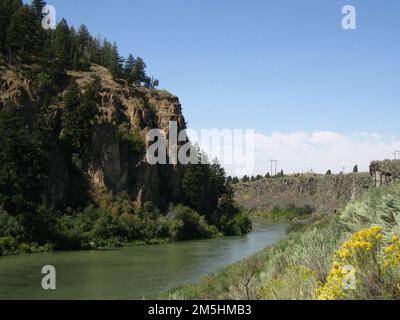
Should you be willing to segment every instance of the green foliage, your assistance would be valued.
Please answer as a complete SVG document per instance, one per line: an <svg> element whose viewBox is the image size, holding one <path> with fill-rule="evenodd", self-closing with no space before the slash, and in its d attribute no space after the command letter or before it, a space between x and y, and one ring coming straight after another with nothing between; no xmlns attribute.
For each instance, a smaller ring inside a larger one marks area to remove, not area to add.
<svg viewBox="0 0 400 320"><path fill-rule="evenodd" d="M217 228L208 226L203 217L202 217L197 213L189 208L185 207L179 204L178 206L170 208L168 215L168 227L169 237L173 240L177 241L210 238L218 234Z"/></svg>
<svg viewBox="0 0 400 320"><path fill-rule="evenodd" d="M232 181L233 186L234 184L238 184L240 182L238 177L234 177L233 176Z"/></svg>
<svg viewBox="0 0 400 320"><path fill-rule="evenodd" d="M13 254L17 249L17 244L14 238L10 237L0 237L0 256L7 256Z"/></svg>
<svg viewBox="0 0 400 320"><path fill-rule="evenodd" d="M52 47L51 49L55 57L57 64L65 68L69 68L71 65L71 56L72 42L70 30L66 20L62 19L56 28L54 36L54 40L52 43Z"/></svg>
<svg viewBox="0 0 400 320"><path fill-rule="evenodd" d="M294 266L287 269L285 273L281 277L277 277L272 279L264 285L259 294L259 298L262 300L315 300L315 289L318 282L318 278L315 272L305 267L299 266Z"/></svg>
<svg viewBox="0 0 400 320"><path fill-rule="evenodd" d="M219 225L221 230L223 231L225 235L231 235L229 236L240 235L244 235L248 233L252 230L252 225L251 221L246 213L240 212L233 214L233 217L229 217L227 214L222 215Z"/></svg>
<svg viewBox="0 0 400 320"><path fill-rule="evenodd" d="M46 2L42 0L32 0L31 8L35 15L39 16L37 17L41 17L43 16L42 11L43 7L46 5Z"/></svg>
<svg viewBox="0 0 400 320"><path fill-rule="evenodd" d="M0 1L0 52L6 52L6 47L7 31L9 27L11 18L15 13L22 5L22 4L21 0L2 0L4 1Z"/></svg>
<svg viewBox="0 0 400 320"><path fill-rule="evenodd" d="M288 238L244 261L233 265L214 275L207 276L198 284L181 287L165 295L164 298L181 299L287 299L295 300L323 298L366 299L398 299L400 295L399 287L400 279L400 242L399 238L400 184L374 189L366 193L358 200L346 206L338 217L329 217L289 234ZM341 288L343 275L338 267L338 260L345 264L350 264L356 267L357 290L346 290L343 296L333 294L337 291L344 292ZM380 234L373 234L377 229Z"/></svg>
<svg viewBox="0 0 400 320"><path fill-rule="evenodd" d="M304 207L297 207L293 204L290 204L285 207L275 206L272 211L267 215L274 219L289 219L289 220L303 216L312 214L314 212L313 208L309 205L305 205Z"/></svg>
<svg viewBox="0 0 400 320"><path fill-rule="evenodd" d="M29 212L42 201L40 192L47 178L49 163L47 148L48 130L38 122L36 123L31 132L18 113L14 106L5 107L0 113L0 163L2 164L0 168L0 204L8 213L13 214Z"/></svg>
<svg viewBox="0 0 400 320"><path fill-rule="evenodd" d="M182 182L182 186L185 196L185 203L190 207L196 211L206 215L209 218L217 203L217 198L215 192L213 188L210 167L208 164L188 164L185 169L185 173Z"/></svg>
<svg viewBox="0 0 400 320"><path fill-rule="evenodd" d="M132 129L130 130L125 127L119 127L118 130L118 136L120 140L121 141L127 143L130 153L137 154L144 152L145 147L145 143L142 136L138 130L136 129Z"/></svg>
<svg viewBox="0 0 400 320"><path fill-rule="evenodd" d="M25 230L21 224L21 220L16 217L10 215L6 212L0 208L0 238L7 237L11 237L18 240L24 239L23 238L25 234Z"/></svg>
<svg viewBox="0 0 400 320"><path fill-rule="evenodd" d="M12 54L13 53L17 61L20 62L23 60L29 60L30 56L37 47L37 32L35 18L34 14L27 5L22 6L11 16L7 32L6 41L7 46Z"/></svg>
<svg viewBox="0 0 400 320"><path fill-rule="evenodd" d="M73 83L67 91L64 97L65 106L64 107L62 121L61 141L69 152L82 154L84 156L90 141L93 129L97 123L97 117L99 114L99 102L100 81L98 78L94 78L91 83L87 84L84 89L84 93L82 95L76 83Z"/></svg>
<svg viewBox="0 0 400 320"><path fill-rule="evenodd" d="M80 26L77 33L73 27L69 27L67 21L63 18L58 24L55 31L45 31L41 26L41 21L43 17L41 10L46 3L41 0L34 0L31 6L25 5L19 0L2 0L0 4L0 56L6 57L7 62L19 66L24 63L38 62L43 67L51 66L58 74L67 69L85 70L93 63L99 64L109 69L115 79L124 79L131 83L155 88L159 85L159 81L147 75L145 62L139 57L135 59L131 54L127 61L124 65L124 58L120 56L116 43L113 44L106 39L102 40L93 38L85 25ZM62 77L58 77L56 85L61 85Z"/></svg>
<svg viewBox="0 0 400 320"><path fill-rule="evenodd" d="M345 231L350 234L376 225L383 227L383 233L386 240L388 240L394 235L400 236L400 184L395 184L395 185L374 189L361 196L359 200L353 202L344 208L340 217L340 223Z"/></svg>

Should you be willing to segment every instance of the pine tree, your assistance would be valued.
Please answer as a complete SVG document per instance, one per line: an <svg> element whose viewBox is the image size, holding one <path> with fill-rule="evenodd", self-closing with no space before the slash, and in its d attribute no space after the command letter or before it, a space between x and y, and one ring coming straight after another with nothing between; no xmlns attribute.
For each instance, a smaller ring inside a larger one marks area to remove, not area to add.
<svg viewBox="0 0 400 320"><path fill-rule="evenodd" d="M122 68L124 60L123 59L120 55L118 51L118 49L116 43L114 43L111 49L111 57L109 65L107 66L111 72L115 79L116 78L120 78L122 76L123 66Z"/></svg>
<svg viewBox="0 0 400 320"><path fill-rule="evenodd" d="M196 165L190 164L186 166L184 176L182 180L182 186L185 196L185 201L187 205L198 212L202 212L202 200L204 197L204 189L203 187L205 178L204 173L202 169L202 165Z"/></svg>
<svg viewBox="0 0 400 320"><path fill-rule="evenodd" d="M146 74L145 70L147 66L146 65L142 58L138 57L135 62L135 64L133 72L133 81L139 84L145 81L146 75Z"/></svg>
<svg viewBox="0 0 400 320"><path fill-rule="evenodd" d="M222 167L218 161L218 159L214 159L210 167L211 171L211 176L212 182L215 187L216 194L217 198L220 198L226 191L226 174L224 168Z"/></svg>
<svg viewBox="0 0 400 320"><path fill-rule="evenodd" d="M152 82L151 87L154 88L158 87L160 84L159 80L157 79L152 79Z"/></svg>
<svg viewBox="0 0 400 320"><path fill-rule="evenodd" d="M86 85L84 89L84 92L81 96L79 87L74 82L67 91L64 97L64 111L62 121L61 141L63 142L64 147L68 153L78 153L85 158L86 154L86 150L90 140L93 129L96 124L96 118L99 112L99 102L100 81L97 77L92 82Z"/></svg>
<svg viewBox="0 0 400 320"><path fill-rule="evenodd" d="M1 1L0 2L0 51L3 53L7 53L6 49L7 47L6 45L7 31L9 27L10 23L11 17L22 5L22 4L21 0L3 0Z"/></svg>
<svg viewBox="0 0 400 320"><path fill-rule="evenodd" d="M43 17L42 10L43 8L46 4L46 2L42 0L33 0L31 6L32 10L35 14L37 17L41 18Z"/></svg>
<svg viewBox="0 0 400 320"><path fill-rule="evenodd" d="M76 83L74 82L67 90L64 96L64 106L63 110L62 123L61 140L66 150L71 153L77 151L80 146L80 134L79 132L80 128L77 128L77 118L76 114L80 105L80 91Z"/></svg>
<svg viewBox="0 0 400 320"><path fill-rule="evenodd" d="M129 55L125 62L124 69L125 78L127 79L128 83L133 83L134 81L134 75L133 73L135 65L135 59L132 54L129 54Z"/></svg>
<svg viewBox="0 0 400 320"><path fill-rule="evenodd" d="M55 56L57 60L57 63L65 68L69 68L71 65L71 56L72 42L70 30L67 23L65 19L62 19L56 28L54 37L53 46L53 51Z"/></svg>
<svg viewBox="0 0 400 320"><path fill-rule="evenodd" d="M101 47L101 57L100 64L108 68L110 67L112 59L112 44L106 39L105 38Z"/></svg>
<svg viewBox="0 0 400 320"><path fill-rule="evenodd" d="M353 173L358 173L359 172L358 167L358 165L355 165L353 169Z"/></svg>
<svg viewBox="0 0 400 320"><path fill-rule="evenodd" d="M11 54L15 56L19 60L27 59L30 55L34 53L32 49L37 47L36 26L36 20L32 12L28 6L21 6L11 17L9 27L7 31L7 36L6 43L9 49Z"/></svg>
<svg viewBox="0 0 400 320"><path fill-rule="evenodd" d="M40 138L48 136L48 133L40 134L34 127L30 128L23 122L22 117L16 110L16 106L12 105L6 105L0 114L0 207L2 207L11 214L17 214L30 213L36 205L42 201L40 192L45 182L48 169L48 164L44 151L46 149Z"/></svg>
<svg viewBox="0 0 400 320"><path fill-rule="evenodd" d="M77 48L79 59L79 68L87 68L90 64L94 57L94 52L93 43L92 45L93 40L86 26L85 25L81 25L77 33Z"/></svg>

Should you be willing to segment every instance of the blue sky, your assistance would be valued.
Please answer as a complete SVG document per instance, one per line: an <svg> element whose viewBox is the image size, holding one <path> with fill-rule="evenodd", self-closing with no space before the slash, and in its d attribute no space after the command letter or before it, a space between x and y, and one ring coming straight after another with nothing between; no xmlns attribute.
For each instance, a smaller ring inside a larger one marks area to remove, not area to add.
<svg viewBox="0 0 400 320"><path fill-rule="evenodd" d="M160 79L162 87L180 97L186 119L192 128L251 128L261 134L324 131L349 136L356 132L380 133L386 136L385 141L398 133L400 114L399 104L400 100L400 0L281 0L277 1L257 0L120 0L116 1L96 0L76 1L48 0L57 10L58 20L64 16L74 27L84 22L93 34L102 36L117 42L122 54L126 55L130 52L143 58L149 66L149 73ZM357 11L357 31L346 31L341 28L341 8L347 4L354 5Z"/></svg>
<svg viewBox="0 0 400 320"><path fill-rule="evenodd" d="M120 0L116 1L96 0L75 1L53 0L48 2L57 8L58 20L63 16L73 25L86 24L94 35L100 34L117 43L124 56L130 52L143 57L149 66L149 72L159 78L162 86L180 97L189 124L195 128L253 128L260 132L307 130L331 130L344 133L355 131L368 131L390 133L397 133L399 115L400 35L400 1L394 0L348 0L344 1L328 0L281 0L277 1L257 0L168 0ZM341 8L346 4L353 4L357 10L357 31L344 31L341 27Z"/></svg>

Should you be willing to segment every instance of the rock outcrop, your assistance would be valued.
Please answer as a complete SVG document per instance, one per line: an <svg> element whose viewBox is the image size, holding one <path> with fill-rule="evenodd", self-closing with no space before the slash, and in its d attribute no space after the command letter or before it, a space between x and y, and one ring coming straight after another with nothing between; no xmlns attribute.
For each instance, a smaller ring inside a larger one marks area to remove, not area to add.
<svg viewBox="0 0 400 320"><path fill-rule="evenodd" d="M114 193L127 192L140 208L146 201L152 201L156 206L165 207L170 202L179 202L182 196L181 183L183 172L183 167L176 165L160 165L150 166L145 160L145 154L133 155L127 150L127 146L120 142L117 128L122 126L129 130L134 129L141 135L146 145L146 135L149 130L156 128L164 130L168 142L168 129L170 121L176 121L178 125L178 131L184 129L186 125L179 99L168 92L135 85L129 85L124 81L115 81L107 68L96 65L92 65L89 71L68 71L69 82L75 80L81 89L96 76L101 79L101 114L98 125L93 132L89 148L90 154L90 161L85 163L79 158L74 158L75 167L84 173L90 190L107 190ZM30 81L14 71L1 66L0 73L0 111L9 102L13 103L17 108L26 109L26 113L35 115L36 110L35 99L31 94L32 90ZM53 161L49 179L48 191L50 201L54 203L65 203L71 190L71 180L74 174L67 165L59 146L55 145L53 151ZM52 98L50 109L53 113L55 123L59 117L63 108L62 97L67 87L66 85L57 96Z"/></svg>
<svg viewBox="0 0 400 320"><path fill-rule="evenodd" d="M386 160L384 161L373 161L370 166L370 173L373 178L375 186L379 187L380 186L389 184L400 180L400 160Z"/></svg>
<svg viewBox="0 0 400 320"><path fill-rule="evenodd" d="M343 207L350 201L355 199L370 188L383 186L400 181L400 160L387 160L383 161L373 161L370 166L370 173L359 173L332 175L321 175L311 174L298 177L291 177L263 179L255 182L242 183L235 185L235 199L237 203L251 211L269 212L276 206L284 207L292 204L298 207L310 206L319 213L332 213Z"/></svg>
<svg viewBox="0 0 400 320"><path fill-rule="evenodd" d="M361 194L373 186L373 181L371 177L368 173L360 173L356 174L325 175L305 175L301 177L267 178L255 182L241 183L235 186L235 200L242 206L251 211L269 212L276 206L284 207L290 205L294 205L297 207L311 206L317 213L332 213L342 207L348 202L356 198Z"/></svg>

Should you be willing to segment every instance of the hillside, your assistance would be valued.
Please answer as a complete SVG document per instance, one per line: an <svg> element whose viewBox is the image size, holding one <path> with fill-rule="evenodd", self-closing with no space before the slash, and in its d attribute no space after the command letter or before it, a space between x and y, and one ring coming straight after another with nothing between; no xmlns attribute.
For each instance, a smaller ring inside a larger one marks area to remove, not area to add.
<svg viewBox="0 0 400 320"><path fill-rule="evenodd" d="M41 250L94 248L119 245L136 241L151 242L205 238L226 234L244 234L251 228L250 222L233 204L232 193L223 168L218 162L199 165L148 164L144 159L150 142L146 142L146 134L152 129L160 129L167 138L170 120L177 122L177 130L185 129L186 124L178 98L165 91L155 89L159 84L158 80L147 74L144 60L131 54L127 58L121 57L116 43L91 35L85 24L75 28L62 19L53 30L42 27L44 1L33 1L30 6L20 0L0 1L0 244L0 255ZM192 145L190 150L196 158L205 157Z"/></svg>
<svg viewBox="0 0 400 320"><path fill-rule="evenodd" d="M400 160L393 161L387 160L385 161L375 161L371 163L370 169L370 173L359 173L328 175L307 174L294 177L293 176L272 178L266 178L252 182L241 183L234 185L235 195L235 201L240 205L252 212L271 212L275 206L285 207L292 205L299 208L309 206L317 213L326 214L333 213L344 206L349 202L358 198L364 193L372 187L376 186L387 185L399 180L400 176Z"/></svg>

